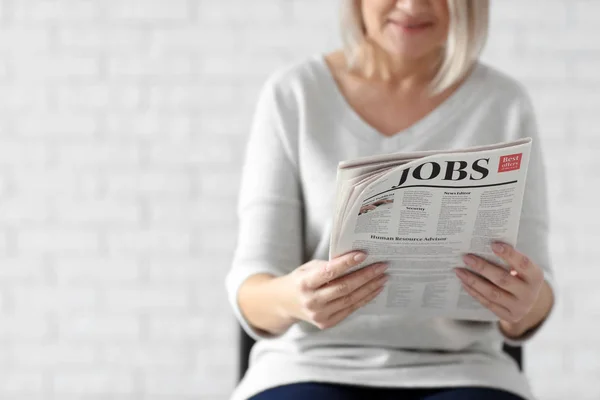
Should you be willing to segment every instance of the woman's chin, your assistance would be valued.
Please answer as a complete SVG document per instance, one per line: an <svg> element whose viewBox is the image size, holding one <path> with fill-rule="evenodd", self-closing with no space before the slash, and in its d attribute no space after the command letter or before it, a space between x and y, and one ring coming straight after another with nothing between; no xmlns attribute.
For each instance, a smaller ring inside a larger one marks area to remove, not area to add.
<svg viewBox="0 0 600 400"><path fill-rule="evenodd" d="M431 53L426 51L422 47L408 46L399 46L387 46L385 50L391 58L398 60L404 60L408 61L421 59Z"/></svg>
<svg viewBox="0 0 600 400"><path fill-rule="evenodd" d="M392 30L388 30L387 38L384 48L391 57L406 60L414 60L421 59L439 49L439 46L431 38L426 35L400 35Z"/></svg>

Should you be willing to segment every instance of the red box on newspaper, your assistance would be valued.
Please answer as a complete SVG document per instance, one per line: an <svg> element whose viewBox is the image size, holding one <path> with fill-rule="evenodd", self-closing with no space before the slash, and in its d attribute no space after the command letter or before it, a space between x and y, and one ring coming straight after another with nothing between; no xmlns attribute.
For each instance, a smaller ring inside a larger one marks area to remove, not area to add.
<svg viewBox="0 0 600 400"><path fill-rule="evenodd" d="M522 153L517 153L519 154L514 154L500 157L499 167L498 168L498 172L506 172L520 169L521 161L522 157Z"/></svg>

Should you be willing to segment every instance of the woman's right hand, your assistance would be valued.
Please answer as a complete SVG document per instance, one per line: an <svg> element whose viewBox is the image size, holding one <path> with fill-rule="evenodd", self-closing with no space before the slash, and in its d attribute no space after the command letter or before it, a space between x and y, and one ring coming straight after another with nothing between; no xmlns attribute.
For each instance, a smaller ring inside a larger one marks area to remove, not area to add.
<svg viewBox="0 0 600 400"><path fill-rule="evenodd" d="M319 260L313 260L302 265L287 275L282 277L283 289L287 294L284 309L290 320L295 321L302 320L310 323L321 329L325 329L335 326L356 310L365 305L381 293L388 276L385 272L388 266L384 263L376 263L346 275L341 276L347 271L364 261L367 256L361 252L351 252L329 261Z"/></svg>

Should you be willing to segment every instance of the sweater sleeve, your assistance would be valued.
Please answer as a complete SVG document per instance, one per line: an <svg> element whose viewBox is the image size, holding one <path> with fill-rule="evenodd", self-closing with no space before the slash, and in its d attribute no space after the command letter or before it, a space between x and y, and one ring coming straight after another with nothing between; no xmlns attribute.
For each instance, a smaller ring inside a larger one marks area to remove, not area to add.
<svg viewBox="0 0 600 400"><path fill-rule="evenodd" d="M543 153L543 149L532 104L527 94L523 93L520 110L519 130L518 134L519 138L532 137L532 142L521 216L517 240L516 249L524 253L543 270L545 280L551 288L556 300L556 288L549 248L550 223L548 207L547 178ZM546 319L518 339L505 338L506 342L514 346L520 345L533 337L550 317L552 309Z"/></svg>
<svg viewBox="0 0 600 400"><path fill-rule="evenodd" d="M292 97L282 88L281 81L275 74L263 86L259 95L246 148L243 165L237 211L238 221L238 235L231 268L226 277L225 284L230 304L237 319L245 331L256 340L273 337L250 325L242 313L238 301L238 291L243 282L253 274L266 273L279 277L301 265L302 255L302 205L297 166L294 160L294 147L292 138L297 126L297 114L292 106Z"/></svg>

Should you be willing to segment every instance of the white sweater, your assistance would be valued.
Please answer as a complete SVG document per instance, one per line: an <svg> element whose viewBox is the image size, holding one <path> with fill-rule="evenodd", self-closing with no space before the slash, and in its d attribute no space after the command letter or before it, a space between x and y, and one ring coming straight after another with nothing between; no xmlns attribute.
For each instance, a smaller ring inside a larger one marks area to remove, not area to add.
<svg viewBox="0 0 600 400"><path fill-rule="evenodd" d="M259 342L252 349L250 369L232 396L232 400L242 400L268 388L293 382L314 381L392 387L442 387L468 385L493 387L513 392L527 399L533 399L526 379L517 366L502 350L503 338L496 323L432 318L381 316L354 316L329 329L321 330L305 322L296 323L283 335L276 337L260 336L242 316L237 301L237 292L243 281L255 273L287 274L310 259L328 259L329 224L337 162L362 156L393 152L458 148L532 137L533 141L517 247L545 270L547 281L553 286L548 248L548 221L545 172L535 119L528 95L519 83L480 62L462 85L444 102L409 128L390 137L381 134L354 111L341 93L322 55L318 54L280 69L269 78L260 94L248 143L239 199L239 235L232 267L226 278L226 286L234 312L244 329Z"/></svg>

